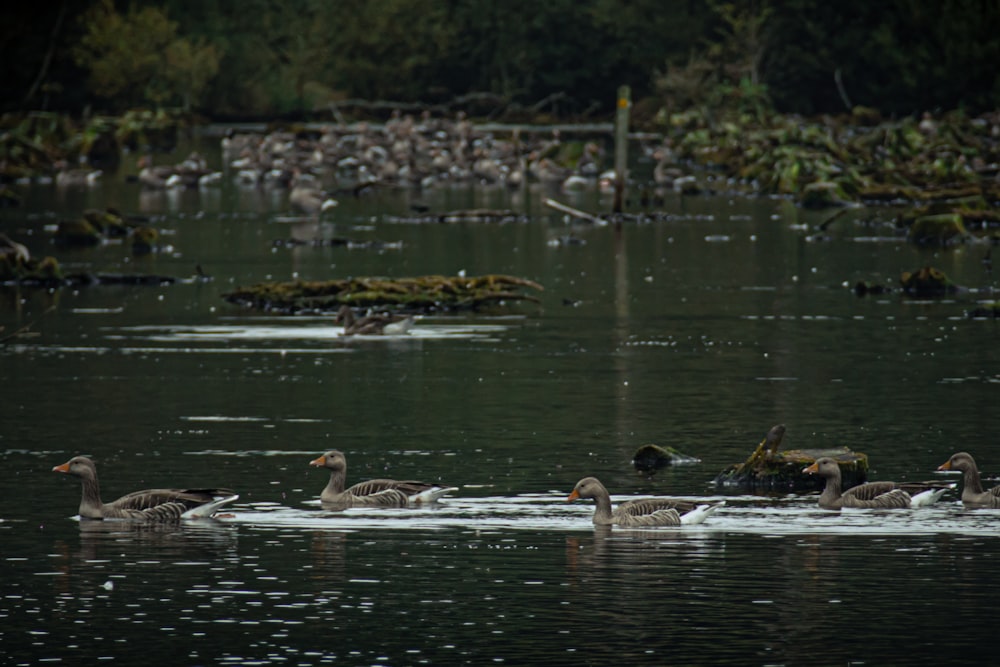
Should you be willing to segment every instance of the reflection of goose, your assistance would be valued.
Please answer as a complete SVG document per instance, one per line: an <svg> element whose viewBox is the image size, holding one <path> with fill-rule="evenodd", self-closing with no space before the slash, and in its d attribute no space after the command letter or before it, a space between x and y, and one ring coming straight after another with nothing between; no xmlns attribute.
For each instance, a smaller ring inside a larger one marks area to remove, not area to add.
<svg viewBox="0 0 1000 667"><path fill-rule="evenodd" d="M939 466L938 470L955 470L964 473L964 485L961 497L962 501L965 505L987 508L1000 508L1000 485L987 490L983 489L979 471L974 459L971 455L965 452L960 452L955 454L945 463Z"/></svg>
<svg viewBox="0 0 1000 667"><path fill-rule="evenodd" d="M402 335L407 333L415 322L412 315L407 316L384 314L373 314L364 316L356 319L353 311L348 305L342 305L335 318L335 322L344 324L344 335Z"/></svg>
<svg viewBox="0 0 1000 667"><path fill-rule="evenodd" d="M596 477L586 477L579 481L567 499L571 501L580 498L593 498L596 504L592 522L597 525L616 525L624 527L640 527L693 525L701 523L708 516L724 504L724 502L708 503L699 503L687 500L660 497L630 500L620 504L616 509L612 510L609 492Z"/></svg>
<svg viewBox="0 0 1000 667"><path fill-rule="evenodd" d="M400 481L389 479L374 479L358 483L345 489L346 473L346 456L338 450L332 450L310 462L310 466L321 467L330 470L330 478L320 497L324 504L336 505L340 508L363 507L405 507L411 504L432 503L455 488L416 481Z"/></svg>
<svg viewBox="0 0 1000 667"><path fill-rule="evenodd" d="M811 465L803 469L803 473L818 474L826 480L826 485L819 499L818 505L823 509L860 508L905 508L926 506L936 502L947 489L943 488L933 488L925 485L915 484L902 485L889 481L872 482L856 486L842 492L841 470L837 461L829 457L821 457ZM915 495L911 496L908 490L913 491Z"/></svg>
<svg viewBox="0 0 1000 667"><path fill-rule="evenodd" d="M220 507L236 500L238 496L230 489L149 489L128 494L110 503L102 503L95 464L88 457L78 456L61 465L54 467L52 471L69 474L80 478L82 482L82 497L79 509L80 517L88 519L126 519L144 521L169 521L185 518L211 517Z"/></svg>

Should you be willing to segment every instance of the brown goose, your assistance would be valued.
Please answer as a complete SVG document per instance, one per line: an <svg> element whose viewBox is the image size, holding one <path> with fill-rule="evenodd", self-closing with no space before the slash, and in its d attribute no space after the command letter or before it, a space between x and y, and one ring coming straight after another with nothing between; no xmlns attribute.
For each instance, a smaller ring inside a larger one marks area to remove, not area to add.
<svg viewBox="0 0 1000 667"><path fill-rule="evenodd" d="M82 497L79 509L79 517L87 519L126 519L140 521L173 521L185 518L199 518L210 517L222 506L236 500L239 496L229 489L152 489L134 492L106 504L101 501L96 466L92 460L84 456L76 456L64 464L54 467L51 471L65 473L80 478L82 482Z"/></svg>
<svg viewBox="0 0 1000 667"><path fill-rule="evenodd" d="M710 514L725 504L724 502L700 503L694 501L661 497L629 500L612 510L610 494L601 482L595 477L585 477L577 483L566 501L571 501L581 498L591 498L595 500L594 524L607 526L614 525L625 527L658 527L700 524Z"/></svg>
<svg viewBox="0 0 1000 667"><path fill-rule="evenodd" d="M320 214L338 206L337 200L326 196L322 190L304 177L297 174L293 178L289 199L292 206L299 211L308 214Z"/></svg>
<svg viewBox="0 0 1000 667"><path fill-rule="evenodd" d="M961 471L964 475L964 486L961 496L963 504L974 507L987 508L1000 508L1000 486L996 486L987 490L983 489L979 471L974 459L971 455L965 452L960 452L955 454L946 462L937 468L942 471L952 470Z"/></svg>
<svg viewBox="0 0 1000 667"><path fill-rule="evenodd" d="M405 507L411 504L432 503L456 488L415 481L400 481L389 479L374 479L358 483L345 489L346 471L346 456L338 450L332 450L311 461L309 465L330 470L330 478L320 497L323 504L334 505L344 509L354 507Z"/></svg>
<svg viewBox="0 0 1000 667"><path fill-rule="evenodd" d="M344 324L344 336L357 335L400 335L408 333L414 322L413 315L407 316L384 314L370 314L357 319L349 306L342 305L335 318L335 322Z"/></svg>
<svg viewBox="0 0 1000 667"><path fill-rule="evenodd" d="M824 509L838 510L844 508L880 508L884 509L920 507L934 504L948 488L935 488L918 484L899 484L889 481L872 482L856 486L842 492L841 470L837 461L828 457L821 457L811 465L803 469L802 473L817 474L826 479L826 485L819 498L819 506Z"/></svg>

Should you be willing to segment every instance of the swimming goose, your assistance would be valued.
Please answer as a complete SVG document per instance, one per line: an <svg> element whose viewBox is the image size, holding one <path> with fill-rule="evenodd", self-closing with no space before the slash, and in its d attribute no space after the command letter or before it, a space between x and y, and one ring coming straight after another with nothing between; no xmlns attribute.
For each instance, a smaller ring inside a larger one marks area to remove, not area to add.
<svg viewBox="0 0 1000 667"><path fill-rule="evenodd" d="M340 508L363 507L405 507L411 504L433 503L456 488L415 481L399 481L391 479L373 479L355 484L345 489L346 473L346 456L338 450L332 450L311 461L309 465L330 470L330 478L320 497L323 504L336 505Z"/></svg>
<svg viewBox="0 0 1000 667"><path fill-rule="evenodd" d="M965 452L960 452L955 454L946 462L937 468L942 471L955 470L964 473L964 487L961 497L963 504L975 507L988 508L1000 508L1000 486L996 486L987 490L983 489L979 471L974 459L971 455Z"/></svg>
<svg viewBox="0 0 1000 667"><path fill-rule="evenodd" d="M923 507L935 503L948 488L937 488L919 484L900 484L889 481L872 482L856 486L842 492L841 470L836 460L828 457L821 457L811 465L803 469L802 473L817 474L826 479L826 485L819 498L819 508L837 510L844 508L874 508L891 509Z"/></svg>
<svg viewBox="0 0 1000 667"><path fill-rule="evenodd" d="M79 517L87 519L124 519L153 522L160 521L173 521L184 518L198 518L211 517L221 507L236 500L239 496L229 489L152 489L134 492L106 504L101 501L96 466L92 460L84 456L76 456L64 464L54 467L52 471L72 475L82 480L82 497L79 509Z"/></svg>
<svg viewBox="0 0 1000 667"><path fill-rule="evenodd" d="M579 481L566 500L571 501L581 498L593 498L596 504L593 520L594 525L616 525L624 527L651 527L693 525L701 523L705 518L725 504L724 502L702 503L688 500L660 497L630 500L620 504L616 509L612 510L609 492L596 477L586 477Z"/></svg>
<svg viewBox="0 0 1000 667"><path fill-rule="evenodd" d="M335 318L335 322L344 324L344 336L357 335L398 335L407 334L415 321L412 315L407 316L384 314L373 314L364 316L360 318L356 318L351 308L345 304L339 310Z"/></svg>

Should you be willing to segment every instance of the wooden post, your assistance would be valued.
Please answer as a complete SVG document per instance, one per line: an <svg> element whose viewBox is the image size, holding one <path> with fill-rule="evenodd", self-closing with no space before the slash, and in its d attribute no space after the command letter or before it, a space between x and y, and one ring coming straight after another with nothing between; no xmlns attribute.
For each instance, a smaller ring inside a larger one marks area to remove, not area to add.
<svg viewBox="0 0 1000 667"><path fill-rule="evenodd" d="M621 86L618 91L615 131L614 161L615 177L613 212L617 214L621 213L623 208L624 192L627 175L627 145L629 126L629 118L631 103L629 86Z"/></svg>

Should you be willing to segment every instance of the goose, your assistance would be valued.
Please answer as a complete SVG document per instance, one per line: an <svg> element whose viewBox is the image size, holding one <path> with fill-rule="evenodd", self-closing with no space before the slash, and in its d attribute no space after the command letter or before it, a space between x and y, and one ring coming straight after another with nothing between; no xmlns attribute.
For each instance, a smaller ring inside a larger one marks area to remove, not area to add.
<svg viewBox="0 0 1000 667"><path fill-rule="evenodd" d="M339 310L335 318L335 322L344 324L344 336L359 335L402 335L407 334L415 321L412 315L407 316L384 314L374 314L366 315L360 318L356 318L352 309L346 303Z"/></svg>
<svg viewBox="0 0 1000 667"><path fill-rule="evenodd" d="M343 509L355 507L406 507L411 504L430 504L457 488L416 481L400 481L389 479L373 479L355 484L345 489L346 471L346 456L340 450L331 450L311 461L309 465L330 470L330 479L319 497L324 505L335 505Z"/></svg>
<svg viewBox="0 0 1000 667"><path fill-rule="evenodd" d="M1000 508L1000 486L996 486L987 490L983 489L979 471L974 459L969 453L960 452L955 454L947 461L938 467L939 471L955 470L964 473L964 486L961 496L963 504L974 507L989 508Z"/></svg>
<svg viewBox="0 0 1000 667"><path fill-rule="evenodd" d="M818 505L824 509L838 510L842 508L871 508L894 509L923 507L933 504L943 495L947 488L936 488L918 484L900 484L889 481L870 482L853 487L842 493L841 468L835 459L828 457L821 457L811 465L803 469L803 473L821 475L826 481L826 485L819 498Z"/></svg>
<svg viewBox="0 0 1000 667"><path fill-rule="evenodd" d="M168 187L168 181L174 174L174 168L167 166L154 166L151 156L141 156L137 162L139 169L137 180L143 188L150 189L164 189Z"/></svg>
<svg viewBox="0 0 1000 667"><path fill-rule="evenodd" d="M124 519L151 522L176 521L180 519L212 517L219 508L239 498L232 490L222 488L204 489L151 489L130 493L110 503L103 503L101 499L96 467L90 457L76 456L65 463L54 467L51 471L68 474L80 478L82 483L82 495L79 511L80 518L97 520L108 519Z"/></svg>
<svg viewBox="0 0 1000 667"><path fill-rule="evenodd" d="M704 503L688 500L659 497L630 500L620 504L616 509L612 510L609 492L596 477L585 477L576 484L566 501L593 498L596 505L592 523L601 526L617 525L623 527L651 527L693 525L703 522L707 517L725 504L724 502Z"/></svg>
<svg viewBox="0 0 1000 667"><path fill-rule="evenodd" d="M57 170L55 177L55 182L58 187L91 186L95 185L104 173L99 169L88 169L83 167L74 169L69 168L68 163L61 159L54 164Z"/></svg>
<svg viewBox="0 0 1000 667"><path fill-rule="evenodd" d="M296 174L292 180L292 188L289 194L289 201L294 208L304 213L311 214L322 213L339 205L338 201L327 196L304 176Z"/></svg>

